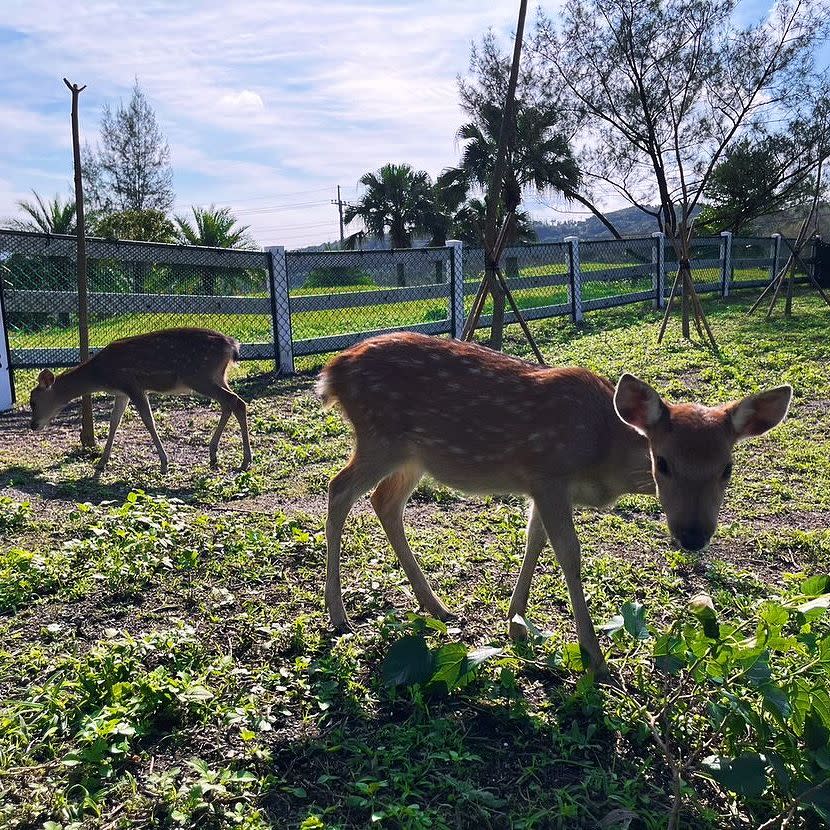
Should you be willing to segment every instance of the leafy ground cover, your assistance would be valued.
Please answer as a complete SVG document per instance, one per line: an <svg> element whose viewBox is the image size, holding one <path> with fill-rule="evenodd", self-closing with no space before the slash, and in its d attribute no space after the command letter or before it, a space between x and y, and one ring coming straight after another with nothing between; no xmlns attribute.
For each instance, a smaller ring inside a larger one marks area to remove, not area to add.
<svg viewBox="0 0 830 830"><path fill-rule="evenodd" d="M765 438L740 446L719 532L708 551L693 557L673 548L654 498L628 496L610 513L579 512L586 589L618 685L599 688L581 671L564 584L550 550L542 557L527 616L533 635L521 647L509 644L504 618L523 549L524 505L513 497L469 498L425 480L407 510L408 536L440 594L459 614L450 626L417 615L413 597L366 499L357 506L345 530L344 585L356 632L337 638L327 628L323 602L325 483L349 456L349 432L337 413L322 412L312 393L313 373L279 380L255 363L238 368L234 385L249 401L255 464L249 472L233 471L242 453L236 431L220 448L221 471L207 467L207 443L218 413L201 399L157 399L159 432L171 455L171 473L160 477L154 452L135 413L128 412L107 474L95 480L92 459L77 451L78 410L70 407L47 432L30 434L24 409L0 419L0 825L15 828L384 828L756 828L824 826L829 817L830 635L826 612L830 567L830 317L819 301L798 295L794 319L746 317L746 299L705 304L722 347L717 356L676 336L657 347L654 313L644 306L590 314L580 330L563 318L533 324L550 363L585 365L610 377L635 371L675 400L724 401L768 385L791 382L797 391L788 421ZM96 402L96 432L103 442L110 405ZM513 335L506 349L526 355L526 346Z"/></svg>

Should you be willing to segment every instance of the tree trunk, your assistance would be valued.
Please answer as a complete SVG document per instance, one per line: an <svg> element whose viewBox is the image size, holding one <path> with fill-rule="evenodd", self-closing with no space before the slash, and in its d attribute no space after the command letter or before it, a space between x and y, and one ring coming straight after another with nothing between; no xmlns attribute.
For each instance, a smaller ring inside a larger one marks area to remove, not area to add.
<svg viewBox="0 0 830 830"><path fill-rule="evenodd" d="M81 362L86 361L89 357L88 296L87 267L85 239L85 226L81 158L80 152L78 100L80 92L86 87L80 87L76 84L72 84L64 77L64 82L72 94L71 125L72 131L77 234L77 278L78 300L79 348ZM81 401L81 421L80 440L84 448L95 449L94 427L91 396L83 395Z"/></svg>
<svg viewBox="0 0 830 830"><path fill-rule="evenodd" d="M493 308L491 328L489 343L490 347L498 351L502 351L503 343L504 317L505 305L505 297L492 268L487 268L487 278L489 282L491 294L493 298Z"/></svg>

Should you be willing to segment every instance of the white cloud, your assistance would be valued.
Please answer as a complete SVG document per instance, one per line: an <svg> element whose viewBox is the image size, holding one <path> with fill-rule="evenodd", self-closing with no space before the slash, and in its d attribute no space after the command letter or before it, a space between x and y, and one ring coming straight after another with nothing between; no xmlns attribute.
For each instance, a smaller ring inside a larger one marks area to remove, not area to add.
<svg viewBox="0 0 830 830"><path fill-rule="evenodd" d="M219 99L219 104L220 108L227 112L237 115L243 116L248 113L254 113L264 111L264 104L261 96L257 93L247 89L237 92L227 93Z"/></svg>
<svg viewBox="0 0 830 830"><path fill-rule="evenodd" d="M262 241L300 245L336 236L337 213L330 203L337 182L352 199L361 174L388 161L406 161L435 175L458 158L454 135L463 118L458 106L455 77L467 69L470 43L491 26L507 38L515 25L516 0L478 0L383 2L323 0L312 8L294 0L251 0L243 4L196 0L131 2L120 0L30 0L25 4L6 4L1 27L23 34L4 46L5 65L11 69L0 90L0 122L15 125L1 148L3 172L15 193L26 193L36 182L24 169L71 180L67 95L61 77L89 85L81 97L83 133L93 136L103 103L125 100L137 75L171 144L177 191L177 209L193 203L229 203L241 211L258 205L263 211L244 215ZM8 212L4 191L0 191L0 216Z"/></svg>

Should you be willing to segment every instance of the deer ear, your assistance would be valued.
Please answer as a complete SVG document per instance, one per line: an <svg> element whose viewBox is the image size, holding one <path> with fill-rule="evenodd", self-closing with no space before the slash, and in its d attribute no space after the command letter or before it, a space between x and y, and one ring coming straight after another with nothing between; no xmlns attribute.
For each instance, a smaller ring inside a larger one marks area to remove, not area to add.
<svg viewBox="0 0 830 830"><path fill-rule="evenodd" d="M642 434L646 434L669 414L666 406L656 391L645 382L630 374L626 373L622 375L617 385L614 397L614 405L617 413L621 420L628 424Z"/></svg>
<svg viewBox="0 0 830 830"><path fill-rule="evenodd" d="M789 384L749 396L729 406L728 410L736 441L763 434L781 422L786 416L792 396L792 389Z"/></svg>
<svg viewBox="0 0 830 830"><path fill-rule="evenodd" d="M38 380L38 388L43 389L47 389L53 385L55 381L55 377L51 370L45 369L39 373Z"/></svg>

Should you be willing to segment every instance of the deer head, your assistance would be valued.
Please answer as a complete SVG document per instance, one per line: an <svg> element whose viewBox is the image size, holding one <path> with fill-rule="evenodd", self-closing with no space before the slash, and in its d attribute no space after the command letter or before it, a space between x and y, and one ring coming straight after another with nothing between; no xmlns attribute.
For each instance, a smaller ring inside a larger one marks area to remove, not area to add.
<svg viewBox="0 0 830 830"><path fill-rule="evenodd" d="M55 376L50 370L45 369L40 372L37 386L30 392L30 404L32 415L30 425L31 429L36 430L44 428L61 408L64 402L58 399L54 391Z"/></svg>
<svg viewBox="0 0 830 830"><path fill-rule="evenodd" d="M618 382L614 398L615 409L621 419L646 437L650 450L653 474L658 497L665 512L668 526L676 541L687 550L696 551L705 547L716 529L719 510L732 472L732 448L739 441L765 433L783 420L790 404L793 389L787 384L715 408L691 404L669 405L646 383L630 374L624 374Z"/></svg>

